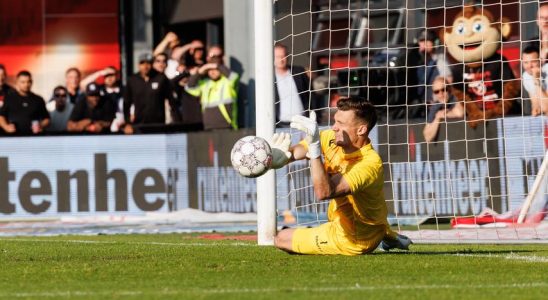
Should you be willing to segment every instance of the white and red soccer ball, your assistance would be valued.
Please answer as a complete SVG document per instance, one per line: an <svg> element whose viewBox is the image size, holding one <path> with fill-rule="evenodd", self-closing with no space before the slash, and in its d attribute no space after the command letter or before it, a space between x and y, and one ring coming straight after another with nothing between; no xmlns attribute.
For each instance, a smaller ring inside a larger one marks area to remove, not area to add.
<svg viewBox="0 0 548 300"><path fill-rule="evenodd" d="M237 171L243 176L252 178L260 176L267 172L271 166L272 158L272 152L270 146L266 140L260 137L254 136L245 136L237 141L234 145L231 152L231 161L234 168Z"/></svg>

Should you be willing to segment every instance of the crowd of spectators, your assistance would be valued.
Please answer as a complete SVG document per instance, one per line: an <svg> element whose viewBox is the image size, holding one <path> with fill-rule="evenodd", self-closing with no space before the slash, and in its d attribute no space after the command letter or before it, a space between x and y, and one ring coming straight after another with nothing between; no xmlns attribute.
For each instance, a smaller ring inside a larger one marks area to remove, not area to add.
<svg viewBox="0 0 548 300"><path fill-rule="evenodd" d="M168 124L192 124L192 128L215 129L237 129L237 104L239 75L225 66L223 48L217 45L210 46L207 51L203 42L196 40L182 46L177 35L170 31L152 53L144 53L138 57L138 72L128 77L125 87L121 85L119 73L116 67L108 67L93 73L83 78L80 70L74 66L65 71L65 83L54 88L51 97L46 101L40 96L32 92L32 75L27 71L21 71L16 75L13 87L6 83L7 69L0 64L0 131L5 135L28 135L44 133L103 133L116 132L131 134L143 128L156 126L160 129Z"/></svg>
<svg viewBox="0 0 548 300"><path fill-rule="evenodd" d="M7 69L0 63L0 129L5 135L18 134L24 135L51 132L101 133L116 132L131 134L148 125L185 124L197 124L205 130L218 129L237 129L239 75L226 65L222 46L216 45L206 46L201 40L195 40L183 45L175 33L169 32L151 53L142 54L138 58L138 72L128 77L126 86L121 86L120 75L116 67L108 67L83 77L80 70L74 67L65 70L65 84L56 86L47 101L32 92L32 76L27 70L17 73L13 88L6 83ZM407 96L408 110L418 107L413 116L422 117L425 121L424 139L429 142L435 138L440 124L447 119L463 119L467 116L463 105L453 94L454 69L450 68L441 40L433 30L422 30L417 37L417 47L405 53L407 87L416 87ZM281 127L287 126L292 115L304 114L316 108L317 96L312 90L310 71L300 66L289 64L290 53L285 45L279 43L274 46L275 106L277 125ZM527 94L531 104L530 115L548 115L548 63L545 56L548 51L548 5L542 5L538 12L539 38L523 47L521 60L523 71L521 78L523 90Z"/></svg>

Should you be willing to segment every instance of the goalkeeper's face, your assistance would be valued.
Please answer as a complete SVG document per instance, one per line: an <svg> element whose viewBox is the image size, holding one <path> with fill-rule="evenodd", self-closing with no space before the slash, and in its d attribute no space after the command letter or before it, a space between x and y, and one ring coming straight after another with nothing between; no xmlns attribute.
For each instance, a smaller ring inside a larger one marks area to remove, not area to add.
<svg viewBox="0 0 548 300"><path fill-rule="evenodd" d="M491 21L486 16L479 14L475 14L469 18L465 17L459 17L454 21L451 33L446 31L445 43L449 52L456 60L464 62L478 62L485 58L492 56L498 49L501 36L499 29L492 25Z"/></svg>
<svg viewBox="0 0 548 300"><path fill-rule="evenodd" d="M338 109L334 116L334 123L332 128L335 133L335 141L336 145L343 147L348 146L354 146L361 147L360 143L360 139L366 136L367 132L367 128L365 123L357 118L355 112L352 110L343 111Z"/></svg>

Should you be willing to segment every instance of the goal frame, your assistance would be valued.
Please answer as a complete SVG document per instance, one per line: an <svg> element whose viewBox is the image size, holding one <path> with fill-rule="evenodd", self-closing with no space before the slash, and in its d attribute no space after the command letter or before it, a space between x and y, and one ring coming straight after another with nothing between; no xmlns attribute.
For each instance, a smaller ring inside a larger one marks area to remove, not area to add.
<svg viewBox="0 0 548 300"><path fill-rule="evenodd" d="M274 86L273 50L274 44L275 21L273 8L276 0L254 1L254 37L255 89L256 135L269 140L275 131ZM272 170L257 179L257 232L259 245L273 245L277 227L277 187L275 171ZM429 244L433 243L446 244L482 244L489 243L506 244L510 243L515 244L548 243L548 239L535 240L531 239L521 240L519 237L515 239L499 239L469 238L439 239L417 238L413 242ZM548 163L547 154L538 173L536 181L524 202L516 226L523 222L530 206L539 190L538 186L545 182L541 179L547 176ZM331 90L328 85L325 90ZM422 231L417 224L418 231Z"/></svg>
<svg viewBox="0 0 548 300"><path fill-rule="evenodd" d="M254 1L254 37L255 89L256 135L265 138L268 142L274 133L275 127L274 90L273 84L274 80L273 57L273 5L272 0ZM276 220L276 185L275 170L270 170L265 175L261 176L256 179L257 192L257 229L258 245L266 246L273 245L277 227Z"/></svg>

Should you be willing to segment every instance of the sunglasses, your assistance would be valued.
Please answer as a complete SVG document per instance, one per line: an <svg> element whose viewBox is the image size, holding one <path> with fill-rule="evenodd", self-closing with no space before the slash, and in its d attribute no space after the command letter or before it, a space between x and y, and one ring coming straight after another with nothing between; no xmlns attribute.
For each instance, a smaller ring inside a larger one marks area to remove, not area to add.
<svg viewBox="0 0 548 300"><path fill-rule="evenodd" d="M434 95L435 94L438 94L442 92L446 92L446 89L440 89L436 90L433 90Z"/></svg>
<svg viewBox="0 0 548 300"><path fill-rule="evenodd" d="M67 94L54 94L55 97L62 98L67 96Z"/></svg>

